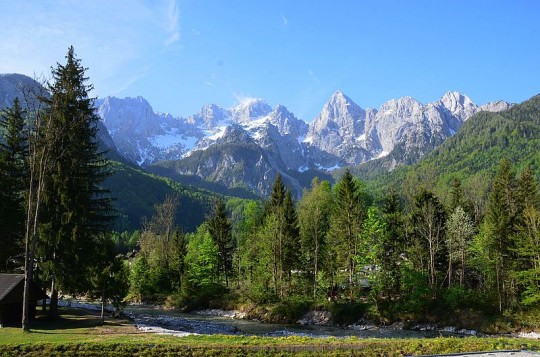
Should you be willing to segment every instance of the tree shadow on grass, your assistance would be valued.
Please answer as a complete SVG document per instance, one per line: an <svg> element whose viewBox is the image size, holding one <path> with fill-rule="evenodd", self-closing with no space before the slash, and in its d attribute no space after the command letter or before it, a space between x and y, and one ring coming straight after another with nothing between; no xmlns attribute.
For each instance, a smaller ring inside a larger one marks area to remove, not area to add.
<svg viewBox="0 0 540 357"><path fill-rule="evenodd" d="M55 334L89 334L102 335L125 334L136 334L141 332L134 331L131 322L126 318L121 318L112 320L107 319L102 323L100 316L93 311L84 309L72 308L63 308L59 310L59 317L52 318L47 315L38 316L32 323L31 328L32 333Z"/></svg>

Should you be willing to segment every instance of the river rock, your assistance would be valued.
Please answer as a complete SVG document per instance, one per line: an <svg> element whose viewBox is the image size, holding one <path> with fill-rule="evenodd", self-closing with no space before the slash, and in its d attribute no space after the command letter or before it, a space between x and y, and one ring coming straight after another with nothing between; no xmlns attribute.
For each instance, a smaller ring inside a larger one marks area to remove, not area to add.
<svg viewBox="0 0 540 357"><path fill-rule="evenodd" d="M238 310L232 310L212 309L207 309L203 310L195 311L195 313L199 315L210 316L225 317L237 319L242 319L246 318L246 313Z"/></svg>
<svg viewBox="0 0 540 357"><path fill-rule="evenodd" d="M305 325L328 325L332 324L332 314L328 311L323 311L313 310L306 313L301 319L297 321L298 324Z"/></svg>

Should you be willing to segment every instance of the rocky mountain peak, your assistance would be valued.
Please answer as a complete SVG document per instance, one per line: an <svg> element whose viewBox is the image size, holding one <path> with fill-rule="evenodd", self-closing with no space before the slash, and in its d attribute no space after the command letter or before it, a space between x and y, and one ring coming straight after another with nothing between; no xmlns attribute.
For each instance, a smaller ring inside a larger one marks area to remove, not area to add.
<svg viewBox="0 0 540 357"><path fill-rule="evenodd" d="M357 124L365 119L365 111L341 91L336 91L331 97L329 101L325 104L321 112L318 117L313 120L314 126L321 128L329 125L329 123L333 123L341 128L349 128L351 131L353 127L356 128Z"/></svg>
<svg viewBox="0 0 540 357"><path fill-rule="evenodd" d="M213 104L204 105L198 113L192 116L187 119L187 123L205 127L209 129L214 127L223 121L227 120L229 116L226 110L217 105Z"/></svg>
<svg viewBox="0 0 540 357"><path fill-rule="evenodd" d="M468 119L468 118L476 113L478 109L478 107L469 97L458 92L452 91L454 92L449 91L441 97L441 98L437 103L444 108L453 116L458 116L464 120Z"/></svg>
<svg viewBox="0 0 540 357"><path fill-rule="evenodd" d="M422 109L423 105L415 99L411 97L406 96L398 99L392 99L382 104L378 112L380 117L384 117L389 115L402 117L408 117Z"/></svg>
<svg viewBox="0 0 540 357"><path fill-rule="evenodd" d="M128 130L131 128L140 133L145 132L148 126L153 126L158 123L151 123L151 118L155 116L155 115L151 106L143 97L139 96L134 98L128 97L122 99L114 97L106 97L99 105L98 110L98 114L103 120L109 131L114 131L114 129L119 129ZM127 117L130 121L125 121Z"/></svg>
<svg viewBox="0 0 540 357"><path fill-rule="evenodd" d="M253 118L257 118L268 114L273 110L265 101L261 99L250 98L245 100L244 100L238 105L230 110L231 115L235 121L239 123L248 122L252 120Z"/></svg>
<svg viewBox="0 0 540 357"><path fill-rule="evenodd" d="M286 107L282 105L278 105L269 115L269 122L278 128L279 133L287 135L292 134L293 136L297 136L304 135L307 130L307 124L303 121L296 118Z"/></svg>
<svg viewBox="0 0 540 357"><path fill-rule="evenodd" d="M497 112L507 110L511 108L514 104L506 102L507 101L497 100L499 101L489 102L483 105L478 110L492 112Z"/></svg>

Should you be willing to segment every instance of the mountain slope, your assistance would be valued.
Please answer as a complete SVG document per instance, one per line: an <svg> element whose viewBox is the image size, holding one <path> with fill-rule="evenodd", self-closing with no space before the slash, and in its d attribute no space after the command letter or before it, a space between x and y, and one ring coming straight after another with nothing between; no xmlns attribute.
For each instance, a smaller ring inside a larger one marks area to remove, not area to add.
<svg viewBox="0 0 540 357"><path fill-rule="evenodd" d="M388 175L374 174L372 168L375 163L363 164L354 169L354 173L364 179L372 181L371 185L383 191L390 185L400 186L406 176L414 172L429 172L434 178L434 184L441 187L448 185L451 179L458 178L466 181L476 177L484 181L494 175L501 159L506 158L519 170L530 165L537 174L540 167L540 94L503 112L493 113L482 111L470 118L455 135L445 141L431 152L415 165L400 167Z"/></svg>
<svg viewBox="0 0 540 357"><path fill-rule="evenodd" d="M120 231L137 229L141 228L143 217L151 217L154 213L154 205L162 203L167 195L178 195L180 203L176 215L176 221L184 231L193 232L202 223L209 212L213 201L217 197L209 192L179 184L167 179L154 176L134 167L120 163L113 163L114 174L104 182L104 186L110 190L114 198L114 204L119 213L115 228Z"/></svg>

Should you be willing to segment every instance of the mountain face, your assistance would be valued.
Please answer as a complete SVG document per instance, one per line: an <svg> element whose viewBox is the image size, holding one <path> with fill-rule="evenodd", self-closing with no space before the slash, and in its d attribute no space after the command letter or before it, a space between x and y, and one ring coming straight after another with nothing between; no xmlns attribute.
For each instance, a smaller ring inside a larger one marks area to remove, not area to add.
<svg viewBox="0 0 540 357"><path fill-rule="evenodd" d="M0 74L0 109L11 107L15 98L19 99L23 107L26 106L25 98L28 97L24 94L30 91L37 94L41 94L43 92L41 84L35 80L27 76L19 74Z"/></svg>
<svg viewBox="0 0 540 357"><path fill-rule="evenodd" d="M449 179L458 178L462 181L464 191L474 192L480 195L488 189L487 184L495 175L502 159L508 160L517 174L525 168L531 168L537 172L540 161L540 94L526 101L513 106L509 109L495 113L484 110L479 111L465 122L457 134L446 140L413 165L403 165L387 175L381 176L375 167L376 162L366 162L354 168L354 174L370 182L371 189L385 192L390 187L400 188L404 181L403 177L421 177L422 173L430 173L425 177L427 182L418 182L419 185L423 185L438 192L448 192ZM508 107L499 103L489 104L499 109Z"/></svg>
<svg viewBox="0 0 540 357"><path fill-rule="evenodd" d="M198 113L185 118L155 112L143 97L122 99L108 97L98 102L98 111L116 146L122 155L133 162L148 168L156 164L161 175L167 167L171 175L194 175L206 180L222 183L229 187L241 187L263 194L269 192L275 173L279 172L298 194L302 189L297 175L311 175L374 160L380 161L385 169L390 170L401 164L414 162L458 131L468 118L481 111L499 111L508 109L511 104L500 101L479 106L466 96L456 92L449 92L436 101L425 105L410 97L389 100L378 109L363 109L341 91L337 91L323 107L321 113L309 124L299 119L281 104L273 108L261 99L250 99L228 110L214 104L204 105ZM173 163L156 163L173 160Z"/></svg>

